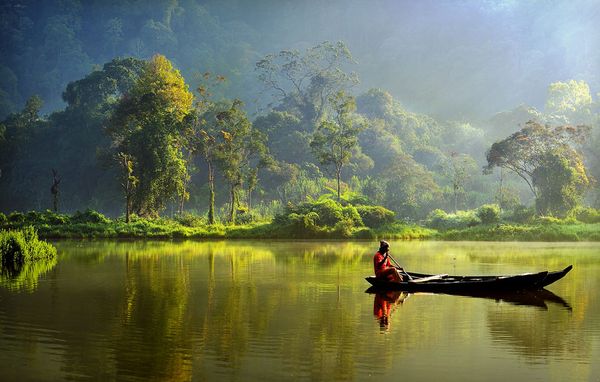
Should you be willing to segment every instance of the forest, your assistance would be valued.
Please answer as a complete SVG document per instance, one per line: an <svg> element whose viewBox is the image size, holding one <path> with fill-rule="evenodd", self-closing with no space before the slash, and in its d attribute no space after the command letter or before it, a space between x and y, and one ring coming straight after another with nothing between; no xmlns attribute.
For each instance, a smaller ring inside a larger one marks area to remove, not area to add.
<svg viewBox="0 0 600 382"><path fill-rule="evenodd" d="M543 15L536 15L537 2L499 7L505 2L407 5L396 16L405 23L379 23L395 5L392 1L330 3L317 12L311 2L166 0L152 1L7 1L0 6L0 221L7 228L35 224L44 236L78 235L76 229L66 235L65 226L80 224L113 224L112 228L93 228L89 236L138 236L131 223L150 236L253 237L354 237L391 236L421 238L445 231L448 239L465 239L464 229L474 239L600 239L600 93L600 68L597 63L600 40L582 35L593 18L578 20L581 28L565 35L571 24L547 25L547 16L577 11L562 4L547 6ZM418 29L411 18L430 10L431 29ZM443 17L451 26L463 25L472 13L478 16L468 27L445 29L434 23ZM575 61L567 37L584 45ZM521 30L530 22L537 33L524 37ZM557 33L541 41L540 34L550 29ZM560 39L568 49L552 44ZM561 232L548 234L548 225ZM581 1L578 12L590 4Z"/></svg>

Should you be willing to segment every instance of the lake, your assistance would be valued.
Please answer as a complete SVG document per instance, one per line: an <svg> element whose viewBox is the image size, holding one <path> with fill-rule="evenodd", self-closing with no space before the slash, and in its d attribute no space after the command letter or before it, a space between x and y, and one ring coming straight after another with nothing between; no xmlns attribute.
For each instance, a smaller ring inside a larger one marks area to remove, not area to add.
<svg viewBox="0 0 600 382"><path fill-rule="evenodd" d="M109 380L228 381L336 380L509 381L600 381L600 243L511 243L391 242L391 253L406 269L427 273L473 274L508 274L561 269L572 263L574 268L565 278L548 287L552 297L547 299L510 301L482 298L427 294L391 294L383 297L365 292L369 285L363 278L372 273L372 256L379 244L375 242L216 241L212 242L56 241L59 254L56 263L32 265L20 274L0 278L0 360L2 381Z"/></svg>

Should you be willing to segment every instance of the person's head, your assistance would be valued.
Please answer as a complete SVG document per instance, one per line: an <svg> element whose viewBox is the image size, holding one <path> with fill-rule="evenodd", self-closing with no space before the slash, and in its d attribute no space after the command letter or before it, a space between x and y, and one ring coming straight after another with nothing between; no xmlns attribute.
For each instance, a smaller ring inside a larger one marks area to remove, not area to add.
<svg viewBox="0 0 600 382"><path fill-rule="evenodd" d="M380 245L379 252L382 253L386 253L389 249L389 243L386 241L382 240L380 241Z"/></svg>

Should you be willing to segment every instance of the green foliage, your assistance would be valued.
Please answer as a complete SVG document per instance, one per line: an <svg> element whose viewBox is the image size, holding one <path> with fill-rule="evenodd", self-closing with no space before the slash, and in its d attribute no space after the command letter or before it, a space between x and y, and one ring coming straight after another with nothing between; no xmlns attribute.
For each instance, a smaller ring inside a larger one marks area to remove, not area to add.
<svg viewBox="0 0 600 382"><path fill-rule="evenodd" d="M439 232L434 238L444 240L463 240L486 241L557 241L600 241L600 224L581 224L561 222L551 219L546 219L545 224L515 225L505 224L478 226L474 227L444 231Z"/></svg>
<svg viewBox="0 0 600 382"><path fill-rule="evenodd" d="M356 107L354 98L346 95L342 90L330 99L334 113L331 119L327 119L321 122L315 130L310 146L318 162L324 166L333 166L337 182L337 194L339 200L341 195L340 184L340 180L342 168L350 162L353 154L358 149L358 135L365 126L357 121L354 114Z"/></svg>
<svg viewBox="0 0 600 382"><path fill-rule="evenodd" d="M181 215L176 216L174 220L180 224L187 227L199 227L206 226L207 223L206 218L192 214L188 213L185 213Z"/></svg>
<svg viewBox="0 0 600 382"><path fill-rule="evenodd" d="M502 140L494 143L486 154L487 164L485 171L490 172L495 167L501 167L509 170L519 176L526 182L536 199L536 205L538 212L543 214L552 213L563 215L578 204L586 187L589 183L580 153L573 148L573 144L583 142L590 130L588 126L580 126L574 127L569 125L552 127L538 123L530 120L522 129Z"/></svg>
<svg viewBox="0 0 600 382"><path fill-rule="evenodd" d="M131 89L127 97L121 99L111 120L108 132L112 139L117 152L126 154L132 163L133 172L138 180L135 189L131 190L133 211L138 215L157 216L166 206L167 201L185 199L187 195L186 186L189 177L182 149L185 143L185 132L190 122L187 118L192 112L192 96L182 76L164 56L156 55L147 64L142 73Z"/></svg>
<svg viewBox="0 0 600 382"><path fill-rule="evenodd" d="M536 199L536 208L539 213L544 214L555 214L564 217L571 210L580 204L583 198L583 195L589 183L583 164L578 157L572 159L573 163L560 151L556 151L546 152L539 158L540 164L532 173L532 182L539 191L538 197Z"/></svg>
<svg viewBox="0 0 600 382"><path fill-rule="evenodd" d="M390 224L394 221L395 217L395 213L381 206L372 206L360 205L355 207L356 208L365 226L375 228Z"/></svg>
<svg viewBox="0 0 600 382"><path fill-rule="evenodd" d="M20 230L0 231L0 247L1 265L3 270L14 271L26 263L43 259L50 259L56 257L56 249L50 244L38 239L37 231L33 227L29 226Z"/></svg>
<svg viewBox="0 0 600 382"><path fill-rule="evenodd" d="M500 219L500 207L495 204L487 204L481 206L477 211L477 215L483 224L488 224L497 223Z"/></svg>
<svg viewBox="0 0 600 382"><path fill-rule="evenodd" d="M524 224L532 222L535 216L535 210L533 207L529 207L522 205L517 205L514 209L506 214L505 219L512 222Z"/></svg>
<svg viewBox="0 0 600 382"><path fill-rule="evenodd" d="M600 210L594 208L588 207L577 207L571 211L571 216L575 217L578 221L591 224L596 223L600 223Z"/></svg>
<svg viewBox="0 0 600 382"><path fill-rule="evenodd" d="M481 223L481 222L475 210L465 211L458 211L455 213L449 214L442 210L436 209L430 213L427 219L427 226L435 229L442 230L458 229L475 226Z"/></svg>
<svg viewBox="0 0 600 382"><path fill-rule="evenodd" d="M77 211L73 214L70 220L71 224L84 224L88 223L97 224L108 224L112 221L107 218L102 214L96 211L88 209L83 212Z"/></svg>

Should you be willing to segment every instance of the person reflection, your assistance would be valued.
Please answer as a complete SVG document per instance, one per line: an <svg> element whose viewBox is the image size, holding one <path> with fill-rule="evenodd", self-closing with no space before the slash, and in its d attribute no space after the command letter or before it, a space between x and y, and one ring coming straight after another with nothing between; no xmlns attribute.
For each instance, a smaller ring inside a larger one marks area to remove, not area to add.
<svg viewBox="0 0 600 382"><path fill-rule="evenodd" d="M402 304L408 296L407 292L395 291L387 291L385 292L381 292L375 293L374 302L374 314L380 325L380 329L383 333L389 331L390 321L389 319L393 309L397 304Z"/></svg>

